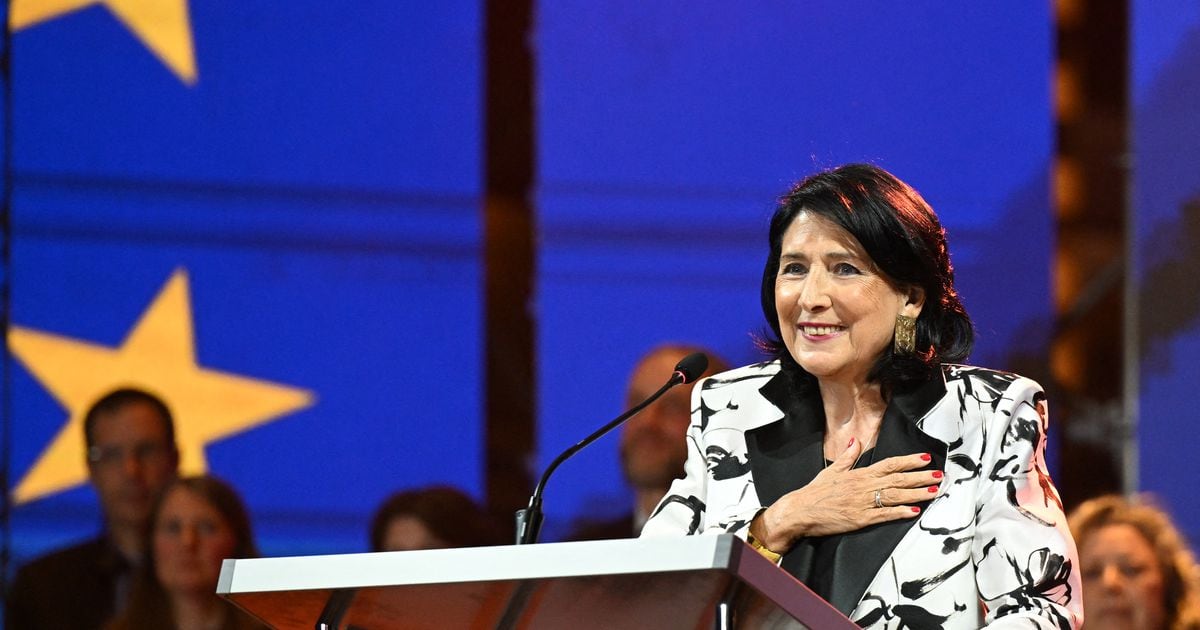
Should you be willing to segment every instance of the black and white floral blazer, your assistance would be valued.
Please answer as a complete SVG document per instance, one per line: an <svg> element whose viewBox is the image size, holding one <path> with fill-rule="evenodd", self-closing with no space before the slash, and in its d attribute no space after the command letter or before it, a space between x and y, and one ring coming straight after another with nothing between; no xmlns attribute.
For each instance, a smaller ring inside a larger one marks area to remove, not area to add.
<svg viewBox="0 0 1200 630"><path fill-rule="evenodd" d="M832 555L833 577L827 597L832 604L861 626L873 628L1077 628L1083 621L1077 556L1057 492L1047 474L1043 457L1047 420L1045 396L1037 382L1016 375L969 366L947 365L940 378L891 399L876 442L873 462L897 455L931 452L931 466L946 473L937 495L923 507L920 517L875 525L844 535ZM808 483L823 468L824 413L818 396L795 396L777 361L738 368L703 380L694 388L686 476L675 481L644 527L643 537L732 532L744 538L753 516L785 494ZM813 541L800 540L780 561L792 575L805 576L813 560Z"/></svg>

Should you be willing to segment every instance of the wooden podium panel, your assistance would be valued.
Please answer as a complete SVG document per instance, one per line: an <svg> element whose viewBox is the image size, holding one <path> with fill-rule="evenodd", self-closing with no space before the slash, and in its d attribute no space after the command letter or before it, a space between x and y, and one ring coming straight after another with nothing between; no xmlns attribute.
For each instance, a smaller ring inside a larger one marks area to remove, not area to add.
<svg viewBox="0 0 1200 630"><path fill-rule="evenodd" d="M329 627L349 628L482 629L504 628L574 630L629 628L712 628L724 601L737 628L852 628L857 627L811 591L731 535L641 539L310 557L225 560L217 592L276 628L312 630L324 615Z"/></svg>

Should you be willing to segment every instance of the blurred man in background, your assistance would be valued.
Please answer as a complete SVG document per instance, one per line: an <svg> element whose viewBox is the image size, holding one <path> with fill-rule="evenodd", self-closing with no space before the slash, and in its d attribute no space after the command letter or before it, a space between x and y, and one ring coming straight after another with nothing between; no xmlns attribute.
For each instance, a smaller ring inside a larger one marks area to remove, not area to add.
<svg viewBox="0 0 1200 630"><path fill-rule="evenodd" d="M6 601L5 626L13 630L29 630L45 628L101 628L124 607L136 569L143 563L152 510L163 488L176 477L179 459L172 416L164 402L148 392L134 389L118 389L99 399L85 415L84 434L89 481L96 492L103 512L104 531L95 539L54 552L33 561L18 571Z"/></svg>
<svg viewBox="0 0 1200 630"><path fill-rule="evenodd" d="M567 540L594 540L636 537L658 502L666 493L673 480L683 476L687 453L686 434L690 421L692 383L675 387L623 425L620 443L620 458L625 478L634 492L634 504L630 512L612 520L584 520L577 525ZM627 390L626 405L632 407L658 390L672 373L677 363L692 352L703 352L709 357L709 365L705 377L729 369L726 363L709 350L695 346L668 344L653 349L639 361L632 373Z"/></svg>

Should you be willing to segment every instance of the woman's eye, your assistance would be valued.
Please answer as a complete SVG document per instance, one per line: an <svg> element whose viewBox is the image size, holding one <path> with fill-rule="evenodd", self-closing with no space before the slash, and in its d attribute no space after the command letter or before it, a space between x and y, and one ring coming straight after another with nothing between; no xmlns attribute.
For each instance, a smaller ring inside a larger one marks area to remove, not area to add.
<svg viewBox="0 0 1200 630"><path fill-rule="evenodd" d="M858 275L860 272L858 268L848 263L843 262L835 265L833 269L834 273L840 275Z"/></svg>
<svg viewBox="0 0 1200 630"><path fill-rule="evenodd" d="M784 264L781 270L781 273L790 275L806 273L807 269L802 263L794 262Z"/></svg>
<svg viewBox="0 0 1200 630"><path fill-rule="evenodd" d="M1122 574L1127 577L1135 577L1146 571L1147 567L1143 565L1122 565L1121 570Z"/></svg>

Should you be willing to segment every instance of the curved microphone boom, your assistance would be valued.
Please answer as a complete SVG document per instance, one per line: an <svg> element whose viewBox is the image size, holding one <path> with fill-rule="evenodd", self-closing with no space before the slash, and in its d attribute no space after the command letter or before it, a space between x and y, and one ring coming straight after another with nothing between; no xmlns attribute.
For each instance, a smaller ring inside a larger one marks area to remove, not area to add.
<svg viewBox="0 0 1200 630"><path fill-rule="evenodd" d="M558 455L545 470L536 486L527 508L516 511L516 544L536 543L542 523L542 497L547 480L555 469L567 459L624 422L655 401L671 388L679 384L691 383L698 379L708 367L708 357L703 353L697 352L687 356L678 362L670 378L661 388L643 401Z"/></svg>

